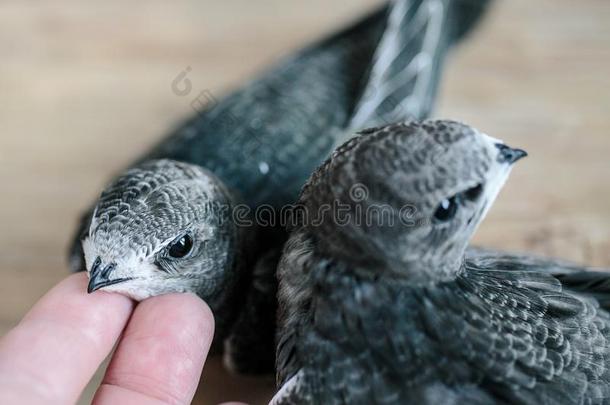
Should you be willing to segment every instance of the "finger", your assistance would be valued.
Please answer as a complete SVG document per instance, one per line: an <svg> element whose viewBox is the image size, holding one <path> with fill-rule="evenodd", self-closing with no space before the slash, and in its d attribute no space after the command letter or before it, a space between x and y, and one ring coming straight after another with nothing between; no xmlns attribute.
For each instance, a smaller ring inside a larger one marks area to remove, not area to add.
<svg viewBox="0 0 610 405"><path fill-rule="evenodd" d="M0 404L18 403L23 404L38 403L59 404L74 403L93 374L110 351L128 320L134 304L128 298L115 294L103 293L87 294L87 276L83 272L69 277L50 290L29 312L18 325L0 341Z"/></svg>
<svg viewBox="0 0 610 405"><path fill-rule="evenodd" d="M171 294L150 298L140 303L136 308L112 359L102 383L95 396L94 403L98 405L113 404L190 404L198 384L205 359L213 337L214 321L211 311L203 301L191 294Z"/></svg>

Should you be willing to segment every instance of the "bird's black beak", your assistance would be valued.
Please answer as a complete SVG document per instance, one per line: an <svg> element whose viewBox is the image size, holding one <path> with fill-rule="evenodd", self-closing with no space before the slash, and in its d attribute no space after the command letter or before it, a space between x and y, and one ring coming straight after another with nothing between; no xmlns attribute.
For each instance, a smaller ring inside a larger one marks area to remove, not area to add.
<svg viewBox="0 0 610 405"><path fill-rule="evenodd" d="M499 162L504 163L513 164L518 160L528 155L527 152L521 149L512 148L504 144L500 143L496 143L495 146L499 149L498 160Z"/></svg>
<svg viewBox="0 0 610 405"><path fill-rule="evenodd" d="M108 286L123 282L132 279L130 278L117 278L111 279L110 277L112 273L116 266L116 263L111 263L105 266L106 267L102 266L101 259L98 257L93 264L91 270L89 274L89 282L87 292L90 293L102 288Z"/></svg>

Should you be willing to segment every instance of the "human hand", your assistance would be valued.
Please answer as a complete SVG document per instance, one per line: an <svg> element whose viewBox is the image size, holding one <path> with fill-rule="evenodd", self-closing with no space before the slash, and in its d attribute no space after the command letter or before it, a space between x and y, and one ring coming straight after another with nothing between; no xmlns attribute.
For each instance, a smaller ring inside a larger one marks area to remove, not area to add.
<svg viewBox="0 0 610 405"><path fill-rule="evenodd" d="M87 277L83 272L69 277L50 290L28 313L19 324L0 340L0 404L74 404L100 364L111 351L117 340L118 344L101 384L94 397L93 404L189 404L193 398L213 336L214 320L211 311L203 301L191 294L172 294L150 298L135 306L133 301L121 295L103 292L86 294Z"/></svg>

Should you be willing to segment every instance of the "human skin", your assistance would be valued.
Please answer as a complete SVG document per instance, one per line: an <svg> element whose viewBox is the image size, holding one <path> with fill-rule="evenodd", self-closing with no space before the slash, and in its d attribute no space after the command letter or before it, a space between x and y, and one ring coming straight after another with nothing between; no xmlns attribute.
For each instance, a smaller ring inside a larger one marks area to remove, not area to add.
<svg viewBox="0 0 610 405"><path fill-rule="evenodd" d="M69 404L77 401L82 391L102 362L116 345L116 349L92 404L190 404L196 390L214 332L214 318L208 306L194 294L170 294L150 298L136 305L133 301L121 295L103 292L86 293L87 275L79 272L60 282L38 301L15 328L8 332L0 341L0 403L39 404Z"/></svg>

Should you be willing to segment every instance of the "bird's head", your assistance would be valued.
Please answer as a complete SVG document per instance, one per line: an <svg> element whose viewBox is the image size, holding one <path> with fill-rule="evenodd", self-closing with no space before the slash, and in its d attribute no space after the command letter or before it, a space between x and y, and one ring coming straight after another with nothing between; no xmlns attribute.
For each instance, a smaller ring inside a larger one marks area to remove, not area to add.
<svg viewBox="0 0 610 405"><path fill-rule="evenodd" d="M502 142L461 123L451 121L430 120L388 126L369 130L346 144L312 178L311 185L304 189L303 202L313 198L319 208L321 200L313 195L321 195L346 209L350 217L338 225L336 209L324 218L321 232L315 232L323 242L320 246L334 256L344 256L347 260L376 263L383 262L386 267L409 277L427 279L431 269L439 269L437 275L442 278L444 268L450 274L461 261L470 237L487 212L507 178L514 163L527 154L523 150L510 148Z"/></svg>
<svg viewBox="0 0 610 405"><path fill-rule="evenodd" d="M82 243L89 280L88 292L103 290L117 292L139 300L156 295L174 292L192 292L198 294L214 307L215 300L221 300L226 287L236 276L234 251L239 240L239 232L231 218L232 199L229 193L217 178L200 167L169 160L149 161L127 171L106 188L100 196L92 218L88 234Z"/></svg>

